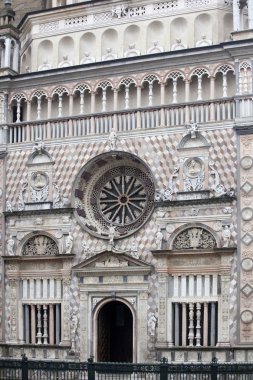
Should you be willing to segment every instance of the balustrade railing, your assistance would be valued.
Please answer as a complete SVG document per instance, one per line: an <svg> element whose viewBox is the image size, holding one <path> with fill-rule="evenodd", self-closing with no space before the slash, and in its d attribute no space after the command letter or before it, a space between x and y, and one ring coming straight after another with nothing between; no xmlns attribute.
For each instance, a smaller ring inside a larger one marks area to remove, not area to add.
<svg viewBox="0 0 253 380"><path fill-rule="evenodd" d="M84 136L93 134L98 135L109 133L112 127L119 132L124 132L145 129L151 129L163 127L183 126L191 120L200 123L227 121L234 119L236 115L235 108L235 100L231 98L221 100L200 102L192 104L185 103L174 105L167 105L156 107L151 107L132 110L111 112L96 114L91 114L38 121L14 123L8 124L8 130L7 143L14 143L31 142L37 139L48 140ZM246 115L253 115L252 97L247 99L239 99L240 107L246 109ZM2 134L0 132L0 139Z"/></svg>

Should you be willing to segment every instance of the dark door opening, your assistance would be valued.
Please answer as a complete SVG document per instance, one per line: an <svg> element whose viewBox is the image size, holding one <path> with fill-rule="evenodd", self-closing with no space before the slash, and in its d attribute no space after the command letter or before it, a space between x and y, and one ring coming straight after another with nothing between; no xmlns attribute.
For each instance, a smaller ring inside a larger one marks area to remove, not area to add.
<svg viewBox="0 0 253 380"><path fill-rule="evenodd" d="M133 319L131 311L124 303L117 301L111 301L102 307L98 315L98 322L97 326L98 330L97 339L97 345L98 361L105 362L133 362Z"/></svg>

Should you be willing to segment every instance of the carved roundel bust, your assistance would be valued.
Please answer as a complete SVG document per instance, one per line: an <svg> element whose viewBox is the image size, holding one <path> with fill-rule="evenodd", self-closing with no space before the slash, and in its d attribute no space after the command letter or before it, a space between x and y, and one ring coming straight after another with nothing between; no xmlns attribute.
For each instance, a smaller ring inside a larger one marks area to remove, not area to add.
<svg viewBox="0 0 253 380"><path fill-rule="evenodd" d="M199 176L202 171L203 173L203 162L198 158L191 158L187 160L184 165L184 171L187 177L194 178Z"/></svg>
<svg viewBox="0 0 253 380"><path fill-rule="evenodd" d="M42 172L34 172L33 174L32 172L31 183L32 187L36 190L42 190L48 183L48 177L46 173Z"/></svg>
<svg viewBox="0 0 253 380"><path fill-rule="evenodd" d="M153 210L155 187L153 176L146 164L136 156L125 152L118 152L115 154L109 152L96 157L90 161L81 171L78 176L74 186L73 203L75 210L75 215L78 221L87 231L96 236L102 238L107 239L110 232L110 228L114 227L115 233L115 238L125 237L133 233L143 225L149 218Z"/></svg>

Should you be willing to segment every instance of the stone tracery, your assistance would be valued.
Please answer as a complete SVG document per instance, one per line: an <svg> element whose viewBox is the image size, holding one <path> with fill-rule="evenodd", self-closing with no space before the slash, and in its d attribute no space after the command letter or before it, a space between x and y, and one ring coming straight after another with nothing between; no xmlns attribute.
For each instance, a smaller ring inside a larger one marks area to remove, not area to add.
<svg viewBox="0 0 253 380"><path fill-rule="evenodd" d="M208 231L202 228L198 227L192 227L183 231L177 235L173 242L173 249L177 250L188 249L212 249L218 246L215 239L213 235Z"/></svg>
<svg viewBox="0 0 253 380"><path fill-rule="evenodd" d="M39 256L48 255L52 256L54 255L58 255L59 251L57 245L53 239L45 235L39 235L29 239L25 244L22 251L22 255L26 256L30 256L41 255Z"/></svg>

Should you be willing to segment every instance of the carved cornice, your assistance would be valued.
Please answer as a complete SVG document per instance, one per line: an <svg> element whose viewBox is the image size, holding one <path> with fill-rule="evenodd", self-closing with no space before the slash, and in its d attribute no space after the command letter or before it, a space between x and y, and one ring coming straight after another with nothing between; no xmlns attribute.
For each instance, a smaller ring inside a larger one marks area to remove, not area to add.
<svg viewBox="0 0 253 380"><path fill-rule="evenodd" d="M23 215L26 216L45 215L64 214L68 213L71 214L73 213L74 209L72 208L54 208L50 209L36 210L37 209L31 210L15 211L11 212L7 211L3 212L4 216L6 217L15 216L19 216L19 217Z"/></svg>
<svg viewBox="0 0 253 380"><path fill-rule="evenodd" d="M231 197L225 196L221 196L223 197L216 197L205 199L196 199L186 200L164 201L160 201L155 203L155 207L177 207L193 205L207 205L216 204L231 203L238 198L234 197L236 196Z"/></svg>
<svg viewBox="0 0 253 380"><path fill-rule="evenodd" d="M71 260L76 256L73 254L62 254L60 255L50 256L46 255L26 256L2 256L5 262L12 262L19 263L23 261L30 262L30 261L34 261L38 262L39 261L46 261L50 260L51 261L56 261Z"/></svg>
<svg viewBox="0 0 253 380"><path fill-rule="evenodd" d="M238 248L235 246L233 247L224 248L204 249L195 249L175 250L171 250L167 249L161 250L153 250L152 252L154 256L159 257L167 257L168 259L173 257L182 256L194 256L209 255L220 256L218 257L225 255L232 255L235 251Z"/></svg>

